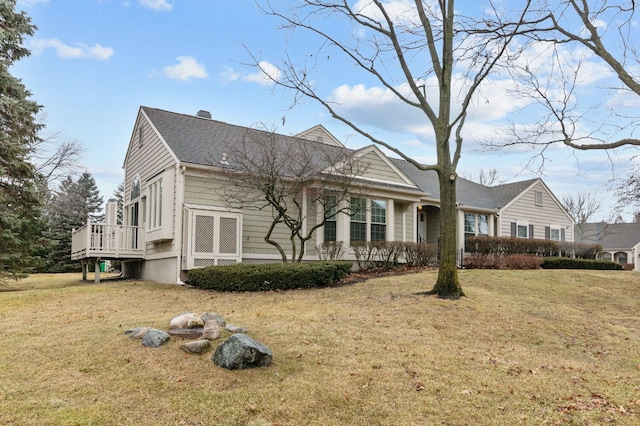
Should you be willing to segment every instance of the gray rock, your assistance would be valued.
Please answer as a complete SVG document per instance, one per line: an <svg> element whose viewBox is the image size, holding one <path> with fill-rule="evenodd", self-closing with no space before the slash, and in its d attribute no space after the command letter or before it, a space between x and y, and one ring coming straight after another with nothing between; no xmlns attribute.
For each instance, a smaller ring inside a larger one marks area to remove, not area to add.
<svg viewBox="0 0 640 426"><path fill-rule="evenodd" d="M202 337L204 339L211 340L215 340L219 338L221 333L220 325L215 319L211 319L205 323L203 330Z"/></svg>
<svg viewBox="0 0 640 426"><path fill-rule="evenodd" d="M142 345L146 347L156 348L159 347L167 341L169 340L170 336L169 334L161 330L151 328L145 334L142 338Z"/></svg>
<svg viewBox="0 0 640 426"><path fill-rule="evenodd" d="M218 324L221 329L224 329L226 326L226 322L225 318L221 315L217 313L214 313L206 312L201 315L201 319L206 323L211 320L215 320Z"/></svg>
<svg viewBox="0 0 640 426"><path fill-rule="evenodd" d="M243 334L248 332L247 328L240 326L239 326L232 324L227 324L225 328L228 331L232 333L243 333Z"/></svg>
<svg viewBox="0 0 640 426"><path fill-rule="evenodd" d="M235 334L218 346L212 358L213 362L218 366L231 370L258 367L262 367L270 365L272 360L272 353L270 349L263 344L252 339L244 334Z"/></svg>
<svg viewBox="0 0 640 426"><path fill-rule="evenodd" d="M184 343L179 347L184 351L188 353L196 354L200 354L204 353L208 351L212 348L212 343L208 340L203 340L196 340Z"/></svg>
<svg viewBox="0 0 640 426"><path fill-rule="evenodd" d="M137 327L135 328L126 330L124 335L128 335L130 338L135 339L142 339L144 335L148 332L149 328L147 327Z"/></svg>
<svg viewBox="0 0 640 426"><path fill-rule="evenodd" d="M184 339L200 339L202 336L203 328L178 328L176 329L169 329L168 334L172 336L180 337Z"/></svg>

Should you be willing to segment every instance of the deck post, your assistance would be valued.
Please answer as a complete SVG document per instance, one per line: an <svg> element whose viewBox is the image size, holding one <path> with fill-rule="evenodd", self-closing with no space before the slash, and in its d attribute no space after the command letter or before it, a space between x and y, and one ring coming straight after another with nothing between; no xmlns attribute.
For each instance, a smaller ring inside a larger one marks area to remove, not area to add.
<svg viewBox="0 0 640 426"><path fill-rule="evenodd" d="M86 256L90 256L91 250L92 249L91 244L92 231L90 218L87 219L86 236L86 246L87 250L86 252Z"/></svg>
<svg viewBox="0 0 640 426"><path fill-rule="evenodd" d="M82 267L82 281L87 281L88 263L87 261L83 260L81 261Z"/></svg>
<svg viewBox="0 0 640 426"><path fill-rule="evenodd" d="M95 283L98 284L100 283L100 258L96 258L94 267L95 269Z"/></svg>

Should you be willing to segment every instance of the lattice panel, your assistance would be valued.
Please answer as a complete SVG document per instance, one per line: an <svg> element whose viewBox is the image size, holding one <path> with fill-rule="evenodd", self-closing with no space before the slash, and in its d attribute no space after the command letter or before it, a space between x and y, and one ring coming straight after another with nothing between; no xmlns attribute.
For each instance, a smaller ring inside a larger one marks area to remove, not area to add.
<svg viewBox="0 0 640 426"><path fill-rule="evenodd" d="M234 259L219 259L217 264L221 266L230 265L234 265L238 262Z"/></svg>
<svg viewBox="0 0 640 426"><path fill-rule="evenodd" d="M232 254L237 253L237 218L221 217L219 227L220 231L219 242L219 253Z"/></svg>
<svg viewBox="0 0 640 426"><path fill-rule="evenodd" d="M214 228L214 217L197 215L195 219L194 248L194 252L199 253L213 253L214 249L214 242L213 238Z"/></svg>
<svg viewBox="0 0 640 426"><path fill-rule="evenodd" d="M194 268L200 268L204 267L213 266L215 263L214 259L201 259L197 258L195 259L194 260Z"/></svg>

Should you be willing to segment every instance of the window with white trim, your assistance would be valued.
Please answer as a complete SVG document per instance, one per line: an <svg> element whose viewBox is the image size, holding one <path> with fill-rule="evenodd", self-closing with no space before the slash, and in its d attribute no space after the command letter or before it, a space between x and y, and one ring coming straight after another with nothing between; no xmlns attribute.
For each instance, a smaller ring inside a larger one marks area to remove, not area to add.
<svg viewBox="0 0 640 426"><path fill-rule="evenodd" d="M337 240L337 197L334 195L328 195L330 196L325 196L324 201L325 217L326 219L324 227L324 240L325 242Z"/></svg>
<svg viewBox="0 0 640 426"><path fill-rule="evenodd" d="M163 208L162 191L162 179L158 179L148 185L148 204L147 208L148 214L148 230L154 230L162 227L162 212Z"/></svg>
<svg viewBox="0 0 640 426"><path fill-rule="evenodd" d="M543 192L539 190L536 190L535 193L535 205L538 206L543 206Z"/></svg>
<svg viewBox="0 0 640 426"><path fill-rule="evenodd" d="M516 235L518 238L529 238L529 234L528 232L529 228L527 223L518 222L517 224Z"/></svg>
<svg viewBox="0 0 640 426"><path fill-rule="evenodd" d="M355 197L350 200L350 213L351 217L350 226L350 242L359 242L366 241L367 217L366 198Z"/></svg>
<svg viewBox="0 0 640 426"><path fill-rule="evenodd" d="M561 234L560 229L559 227L552 227L554 226L550 227L550 232L549 239L553 241L559 241L561 240L560 235Z"/></svg>
<svg viewBox="0 0 640 426"><path fill-rule="evenodd" d="M372 199L371 202L371 241L386 241L386 201L382 200Z"/></svg>

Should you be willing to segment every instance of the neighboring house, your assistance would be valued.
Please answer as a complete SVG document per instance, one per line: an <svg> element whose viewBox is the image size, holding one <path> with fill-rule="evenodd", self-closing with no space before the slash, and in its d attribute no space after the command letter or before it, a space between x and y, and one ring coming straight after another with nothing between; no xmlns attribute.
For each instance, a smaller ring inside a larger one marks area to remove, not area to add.
<svg viewBox="0 0 640 426"><path fill-rule="evenodd" d="M598 256L599 259L613 261L625 265L632 265L631 267L636 270L640 270L640 266L638 261L640 254L640 223L618 223L610 224L602 222L598 223L588 223L581 226L576 225L576 240L580 240L579 242L598 244L602 246L603 250Z"/></svg>
<svg viewBox="0 0 640 426"><path fill-rule="evenodd" d="M246 211L230 208L220 196L221 190L230 183L220 177L220 168L233 167L233 159L228 157L234 145L244 138L267 133L213 120L205 110L194 116L145 107L140 107L125 159L124 225L88 224L73 233L72 258L86 262L108 259L122 259L125 276L170 283L183 282L189 269L213 265L280 261L277 250L263 240L272 216L271 211ZM349 150L322 126L317 126L293 137L278 135L278 143L286 153L290 144L330 145L367 164L367 170L358 178L358 184L366 188L366 199L358 200L368 207L362 214L341 214L316 232L306 248L305 260L319 259L315 248L327 240L343 241L346 246L355 241L438 242L440 219L438 180L435 171L421 171L406 161L387 157L375 144L358 150ZM458 177L458 247L463 250L466 235L481 235L573 241L573 221L555 196L540 178L490 188ZM306 210L306 227L313 226L318 218L318 206L307 205ZM276 238L286 241L288 235L285 228ZM344 258L353 259L353 253L347 252Z"/></svg>

